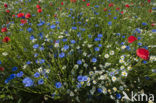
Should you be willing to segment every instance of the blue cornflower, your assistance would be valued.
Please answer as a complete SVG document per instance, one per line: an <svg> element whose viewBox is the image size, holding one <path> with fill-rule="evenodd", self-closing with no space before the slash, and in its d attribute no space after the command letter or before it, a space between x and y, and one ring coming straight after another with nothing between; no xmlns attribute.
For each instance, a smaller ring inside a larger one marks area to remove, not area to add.
<svg viewBox="0 0 156 103"><path fill-rule="evenodd" d="M56 84L55 82L55 87L57 88L61 88L62 85L61 82L57 82Z"/></svg>
<svg viewBox="0 0 156 103"><path fill-rule="evenodd" d="M54 23L59 24L59 22L57 21Z"/></svg>
<svg viewBox="0 0 156 103"><path fill-rule="evenodd" d="M28 87L33 86L34 82L31 78L27 77L26 76L23 80L23 83L25 87Z"/></svg>
<svg viewBox="0 0 156 103"><path fill-rule="evenodd" d="M32 32L34 30L32 28L28 28L27 30L28 32Z"/></svg>
<svg viewBox="0 0 156 103"><path fill-rule="evenodd" d="M37 49L39 46L39 44L36 44L32 46L34 47L32 48Z"/></svg>
<svg viewBox="0 0 156 103"><path fill-rule="evenodd" d="M121 45L124 45L125 42L121 42Z"/></svg>
<svg viewBox="0 0 156 103"><path fill-rule="evenodd" d="M115 21L117 18L118 17L114 17Z"/></svg>
<svg viewBox="0 0 156 103"><path fill-rule="evenodd" d="M104 36L102 34L98 34L98 38L102 38Z"/></svg>
<svg viewBox="0 0 156 103"><path fill-rule="evenodd" d="M63 49L65 50L69 49L69 46L68 45L64 45Z"/></svg>
<svg viewBox="0 0 156 103"><path fill-rule="evenodd" d="M81 65L79 64L82 64L82 62L83 61L79 60L78 59L77 64Z"/></svg>
<svg viewBox="0 0 156 103"><path fill-rule="evenodd" d="M34 57L37 57L38 55L38 53L36 53L35 52Z"/></svg>
<svg viewBox="0 0 156 103"><path fill-rule="evenodd" d="M126 46L126 49L129 50L130 50L130 46Z"/></svg>
<svg viewBox="0 0 156 103"><path fill-rule="evenodd" d="M143 43L138 43L139 46L143 45L141 44Z"/></svg>
<svg viewBox="0 0 156 103"><path fill-rule="evenodd" d="M43 59L42 58L39 62L41 63L39 64L42 64L46 61Z"/></svg>
<svg viewBox="0 0 156 103"><path fill-rule="evenodd" d="M7 78L5 81L6 85L11 79L11 78Z"/></svg>
<svg viewBox="0 0 156 103"><path fill-rule="evenodd" d="M116 33L117 36L120 36L120 33Z"/></svg>
<svg viewBox="0 0 156 103"><path fill-rule="evenodd" d="M72 27L72 30L76 30L78 28L76 27Z"/></svg>
<svg viewBox="0 0 156 103"><path fill-rule="evenodd" d="M117 99L121 99L121 94L117 93L116 95Z"/></svg>
<svg viewBox="0 0 156 103"><path fill-rule="evenodd" d="M102 44L98 44L99 47L102 47Z"/></svg>
<svg viewBox="0 0 156 103"><path fill-rule="evenodd" d="M135 31L138 33L141 33L141 30L138 28L137 27Z"/></svg>
<svg viewBox="0 0 156 103"><path fill-rule="evenodd" d="M1 60L0 63L1 64L2 64Z"/></svg>
<svg viewBox="0 0 156 103"><path fill-rule="evenodd" d="M39 79L38 82L39 86L40 85L44 83L44 80L43 79Z"/></svg>
<svg viewBox="0 0 156 103"><path fill-rule="evenodd" d="M145 79L148 80L151 78L147 76L146 75Z"/></svg>
<svg viewBox="0 0 156 103"><path fill-rule="evenodd" d="M95 24L95 27L99 27L99 25L97 24Z"/></svg>
<svg viewBox="0 0 156 103"><path fill-rule="evenodd" d="M95 51L99 51L100 49L97 47L94 48Z"/></svg>
<svg viewBox="0 0 156 103"><path fill-rule="evenodd" d="M90 60L94 63L98 61L97 60L96 58L92 58L92 60Z"/></svg>
<svg viewBox="0 0 156 103"><path fill-rule="evenodd" d="M63 42L66 42L68 40L66 39L62 39Z"/></svg>
<svg viewBox="0 0 156 103"><path fill-rule="evenodd" d="M77 77L77 79L79 82L83 82L83 75L82 77L81 75Z"/></svg>
<svg viewBox="0 0 156 103"><path fill-rule="evenodd" d="M98 8L99 8L99 5L96 5L93 7Z"/></svg>
<svg viewBox="0 0 156 103"><path fill-rule="evenodd" d="M32 34L30 37L30 40L34 40L35 38Z"/></svg>
<svg viewBox="0 0 156 103"><path fill-rule="evenodd" d="M152 29L152 32L156 32L156 29Z"/></svg>
<svg viewBox="0 0 156 103"><path fill-rule="evenodd" d="M22 77L24 75L23 71L21 71L15 75L18 77Z"/></svg>
<svg viewBox="0 0 156 103"><path fill-rule="evenodd" d="M39 71L38 73L37 71L34 75L35 78L38 78L40 75Z"/></svg>
<svg viewBox="0 0 156 103"><path fill-rule="evenodd" d="M80 88L82 86L81 83L78 83L77 86L77 88Z"/></svg>
<svg viewBox="0 0 156 103"><path fill-rule="evenodd" d="M83 81L87 81L88 80L88 76L83 76Z"/></svg>
<svg viewBox="0 0 156 103"><path fill-rule="evenodd" d="M95 38L94 41L100 41L102 39L98 38Z"/></svg>
<svg viewBox="0 0 156 103"><path fill-rule="evenodd" d="M73 44L75 44L77 42L74 40L69 41Z"/></svg>
<svg viewBox="0 0 156 103"><path fill-rule="evenodd" d="M92 38L92 35L88 35L89 38Z"/></svg>
<svg viewBox="0 0 156 103"><path fill-rule="evenodd" d="M54 24L50 26L51 29L55 29L56 28L56 24L55 26Z"/></svg>
<svg viewBox="0 0 156 103"><path fill-rule="evenodd" d="M10 77L10 79L14 79L16 76L16 74L11 74Z"/></svg>
<svg viewBox="0 0 156 103"><path fill-rule="evenodd" d="M45 24L45 23L46 22L42 21L38 24L37 25L37 26L41 26Z"/></svg>
<svg viewBox="0 0 156 103"><path fill-rule="evenodd" d="M148 63L146 62L148 61L143 61L144 64Z"/></svg>
<svg viewBox="0 0 156 103"><path fill-rule="evenodd" d="M122 36L122 38L125 38L125 36Z"/></svg>
<svg viewBox="0 0 156 103"><path fill-rule="evenodd" d="M139 40L142 38L140 37L136 38Z"/></svg>
<svg viewBox="0 0 156 103"><path fill-rule="evenodd" d="M108 24L110 27L112 25L112 21L109 21Z"/></svg>
<svg viewBox="0 0 156 103"><path fill-rule="evenodd" d="M60 59L61 58L65 57L65 53L63 52L59 54Z"/></svg>
<svg viewBox="0 0 156 103"><path fill-rule="evenodd" d="M42 47L41 45L40 50L43 51L44 49L43 45Z"/></svg>
<svg viewBox="0 0 156 103"><path fill-rule="evenodd" d="M143 26L146 26L148 24L146 23L142 23Z"/></svg>
<svg viewBox="0 0 156 103"><path fill-rule="evenodd" d="M103 90L100 88L97 89L98 93L102 93Z"/></svg>
<svg viewBox="0 0 156 103"><path fill-rule="evenodd" d="M148 46L144 46L143 48L148 49Z"/></svg>
<svg viewBox="0 0 156 103"><path fill-rule="evenodd" d="M111 15L111 13L108 13L108 15Z"/></svg>
<svg viewBox="0 0 156 103"><path fill-rule="evenodd" d="M79 29L82 31L83 31L87 30L84 28Z"/></svg>
<svg viewBox="0 0 156 103"><path fill-rule="evenodd" d="M29 64L27 65L31 64L31 61L27 61L26 64Z"/></svg>
<svg viewBox="0 0 156 103"><path fill-rule="evenodd" d="M17 67L13 67L12 70L12 71L16 71L18 68Z"/></svg>

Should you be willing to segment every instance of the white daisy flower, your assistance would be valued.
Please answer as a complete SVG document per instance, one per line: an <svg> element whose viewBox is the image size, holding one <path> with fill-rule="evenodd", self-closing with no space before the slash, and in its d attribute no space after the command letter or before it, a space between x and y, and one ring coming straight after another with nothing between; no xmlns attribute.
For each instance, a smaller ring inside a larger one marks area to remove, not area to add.
<svg viewBox="0 0 156 103"><path fill-rule="evenodd" d="M90 70L89 75L93 75L94 73L95 72L91 71Z"/></svg>
<svg viewBox="0 0 156 103"><path fill-rule="evenodd" d="M127 72L125 71L124 71L121 73L123 74L121 75L126 77L127 76Z"/></svg>
<svg viewBox="0 0 156 103"><path fill-rule="evenodd" d="M82 53L84 54L82 55L87 56L87 53L85 52Z"/></svg>
<svg viewBox="0 0 156 103"><path fill-rule="evenodd" d="M120 58L119 63L124 63L125 61L121 59Z"/></svg>
<svg viewBox="0 0 156 103"><path fill-rule="evenodd" d="M124 45L120 47L122 48L120 49L125 49L127 47Z"/></svg>
<svg viewBox="0 0 156 103"><path fill-rule="evenodd" d="M121 71L122 70L126 68L123 66L120 67Z"/></svg>
<svg viewBox="0 0 156 103"><path fill-rule="evenodd" d="M55 43L54 47L58 48L59 47L59 43Z"/></svg>
<svg viewBox="0 0 156 103"><path fill-rule="evenodd" d="M120 58L123 60L124 60L125 56L123 54Z"/></svg>
<svg viewBox="0 0 156 103"><path fill-rule="evenodd" d="M105 54L104 58L105 56L105 58L109 58L109 54Z"/></svg>
<svg viewBox="0 0 156 103"><path fill-rule="evenodd" d="M105 94L107 93L107 89L104 87L102 92Z"/></svg>
<svg viewBox="0 0 156 103"><path fill-rule="evenodd" d="M9 54L7 52L3 52L2 54L3 56L7 56Z"/></svg>
<svg viewBox="0 0 156 103"><path fill-rule="evenodd" d="M96 84L97 83L94 79L93 82L93 84Z"/></svg>
<svg viewBox="0 0 156 103"><path fill-rule="evenodd" d="M133 68L130 66L128 66L127 69L130 70Z"/></svg>
<svg viewBox="0 0 156 103"><path fill-rule="evenodd" d="M114 51L110 51L110 55L114 55Z"/></svg>
<svg viewBox="0 0 156 103"><path fill-rule="evenodd" d="M70 94L70 96L74 97L72 96L74 96L74 92L71 91Z"/></svg>
<svg viewBox="0 0 156 103"><path fill-rule="evenodd" d="M112 78L113 83L114 82L115 82L117 78L114 76Z"/></svg>
<svg viewBox="0 0 156 103"><path fill-rule="evenodd" d="M114 92L118 91L117 90L117 88L115 87L113 87Z"/></svg>
<svg viewBox="0 0 156 103"><path fill-rule="evenodd" d="M39 69L38 67L38 72L42 72L42 67L40 67Z"/></svg>
<svg viewBox="0 0 156 103"><path fill-rule="evenodd" d="M90 82L87 82L87 86L90 86Z"/></svg>

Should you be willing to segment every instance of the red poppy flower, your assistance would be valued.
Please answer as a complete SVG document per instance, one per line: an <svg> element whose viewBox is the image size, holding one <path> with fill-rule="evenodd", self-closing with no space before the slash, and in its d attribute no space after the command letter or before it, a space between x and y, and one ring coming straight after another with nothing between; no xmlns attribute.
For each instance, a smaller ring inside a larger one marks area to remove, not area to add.
<svg viewBox="0 0 156 103"><path fill-rule="evenodd" d="M152 9L150 9L149 12L152 13Z"/></svg>
<svg viewBox="0 0 156 103"><path fill-rule="evenodd" d="M125 7L129 8L130 7L127 3L125 6Z"/></svg>
<svg viewBox="0 0 156 103"><path fill-rule="evenodd" d="M37 12L40 13L42 12L42 9L38 9Z"/></svg>
<svg viewBox="0 0 156 103"><path fill-rule="evenodd" d="M115 4L111 3L110 2L109 7L113 7L114 5Z"/></svg>
<svg viewBox="0 0 156 103"><path fill-rule="evenodd" d="M143 48L140 48L136 50L136 52L137 56L138 56L143 59L146 60L150 59L149 58L149 51Z"/></svg>
<svg viewBox="0 0 156 103"><path fill-rule="evenodd" d="M2 67L0 67L0 71L2 71L3 73L4 69L3 67Z"/></svg>
<svg viewBox="0 0 156 103"><path fill-rule="evenodd" d="M6 10L7 13L10 13L10 10Z"/></svg>
<svg viewBox="0 0 156 103"><path fill-rule="evenodd" d="M18 13L17 17L20 18L20 17L24 17L24 13Z"/></svg>
<svg viewBox="0 0 156 103"><path fill-rule="evenodd" d="M7 32L7 28L5 27L1 29L1 32Z"/></svg>
<svg viewBox="0 0 156 103"><path fill-rule="evenodd" d="M117 9L116 7L116 10L120 10L119 6Z"/></svg>
<svg viewBox="0 0 156 103"><path fill-rule="evenodd" d="M156 26L156 23L152 23L151 26Z"/></svg>
<svg viewBox="0 0 156 103"><path fill-rule="evenodd" d="M128 39L128 43L132 43L138 39L134 36L129 36Z"/></svg>
<svg viewBox="0 0 156 103"><path fill-rule="evenodd" d="M104 8L104 11L107 11L107 8Z"/></svg>
<svg viewBox="0 0 156 103"><path fill-rule="evenodd" d="M85 4L88 6L90 6L90 3Z"/></svg>
<svg viewBox="0 0 156 103"><path fill-rule="evenodd" d="M151 1L151 0L147 0L149 4Z"/></svg>
<svg viewBox="0 0 156 103"><path fill-rule="evenodd" d="M6 4L4 4L4 7L7 8L9 6Z"/></svg>
<svg viewBox="0 0 156 103"><path fill-rule="evenodd" d="M31 16L30 12L29 14L28 12L25 16L25 18L30 18Z"/></svg>
<svg viewBox="0 0 156 103"><path fill-rule="evenodd" d="M63 1L62 3L61 1L61 5L64 5Z"/></svg>
<svg viewBox="0 0 156 103"><path fill-rule="evenodd" d="M81 0L84 1L86 0Z"/></svg>
<svg viewBox="0 0 156 103"><path fill-rule="evenodd" d="M125 12L121 11L121 15L122 14Z"/></svg>
<svg viewBox="0 0 156 103"><path fill-rule="evenodd" d="M22 24L26 24L27 22L27 20L21 19L20 21Z"/></svg>
<svg viewBox="0 0 156 103"><path fill-rule="evenodd" d="M10 38L6 36L3 40L3 42L8 43L10 40Z"/></svg>
<svg viewBox="0 0 156 103"><path fill-rule="evenodd" d="M15 17L15 15L12 15L12 17Z"/></svg>
<svg viewBox="0 0 156 103"><path fill-rule="evenodd" d="M40 5L36 5L37 10L38 9L41 9Z"/></svg>

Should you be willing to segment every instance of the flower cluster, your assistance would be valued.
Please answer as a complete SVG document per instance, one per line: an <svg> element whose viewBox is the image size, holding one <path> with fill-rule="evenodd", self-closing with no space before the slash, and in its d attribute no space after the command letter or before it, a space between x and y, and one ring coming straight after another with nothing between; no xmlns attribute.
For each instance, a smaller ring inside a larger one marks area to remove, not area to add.
<svg viewBox="0 0 156 103"><path fill-rule="evenodd" d="M3 52L3 58L6 57L9 62L12 62L11 66L15 65L18 66L7 70L8 73L12 73L3 81L7 84L13 83L18 87L23 89L32 88L37 88L39 89L54 99L68 94L73 100L80 101L82 94L86 99L89 96L108 95L115 100L122 100L122 91L126 91L128 89L125 81L128 76L129 72L133 71L138 65L141 66L151 63L150 58L150 51L147 44L144 40L146 31L145 29L149 27L148 22L140 22L134 13L133 8L137 7L137 5L124 3L120 4L116 4L110 0L103 2L99 0L96 1L78 0L63 1L58 3L49 1L46 1L50 4L46 4L41 0L36 5L36 3L29 7L23 7L16 11L11 11L14 13L10 20L9 24L2 26L1 32L4 37L2 40L2 45L7 45L5 52ZM22 0L13 4L15 7L24 3L31 4L31 0L24 1ZM7 71L2 67L0 66L0 72ZM4 4L4 10L8 8L9 4ZM132 25L139 21L139 26L134 26ZM56 11L54 13L50 10ZM17 81L19 85L16 85ZM96 3L99 1L100 4ZM55 6L55 10L53 10Z"/></svg>

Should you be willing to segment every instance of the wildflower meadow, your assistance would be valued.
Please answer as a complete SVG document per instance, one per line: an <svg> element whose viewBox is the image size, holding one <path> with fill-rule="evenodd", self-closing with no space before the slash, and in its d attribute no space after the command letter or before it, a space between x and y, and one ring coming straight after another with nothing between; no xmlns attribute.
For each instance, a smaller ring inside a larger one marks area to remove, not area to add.
<svg viewBox="0 0 156 103"><path fill-rule="evenodd" d="M0 103L155 103L156 91L156 11L156 0L1 0L0 3L0 77Z"/></svg>

